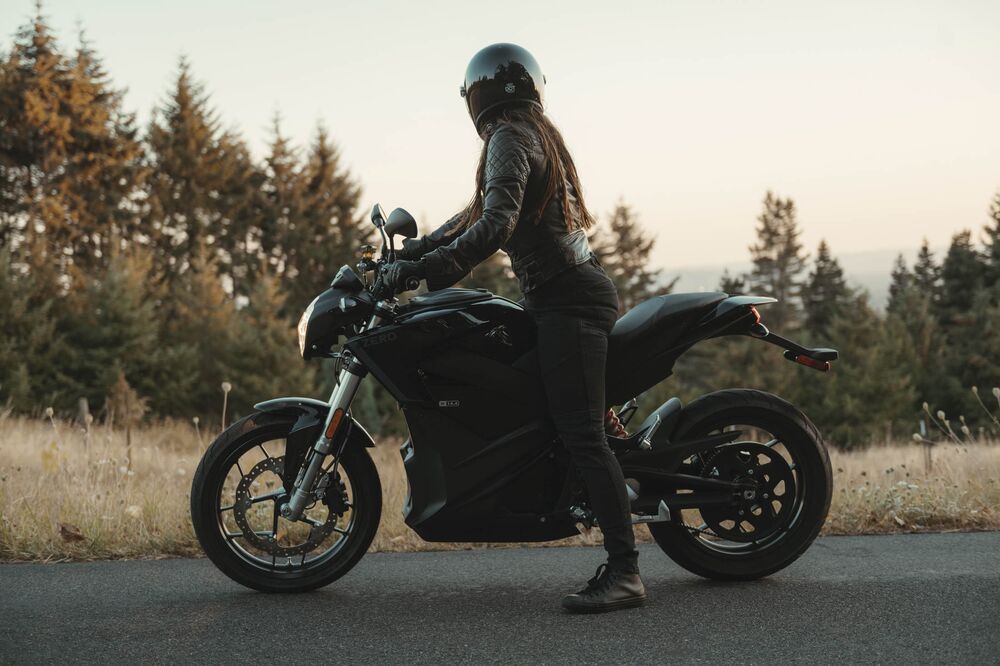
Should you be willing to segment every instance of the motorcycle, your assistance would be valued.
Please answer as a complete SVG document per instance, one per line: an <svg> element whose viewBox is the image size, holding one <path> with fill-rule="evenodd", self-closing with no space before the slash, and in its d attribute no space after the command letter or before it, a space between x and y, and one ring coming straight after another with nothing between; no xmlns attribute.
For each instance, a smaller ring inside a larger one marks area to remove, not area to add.
<svg viewBox="0 0 1000 666"><path fill-rule="evenodd" d="M585 490L547 416L532 318L519 304L481 289L448 288L399 302L380 280L385 268L396 259L395 238L417 236L415 219L399 207L387 216L377 203L370 216L383 241L379 257L371 245L363 246L358 271L342 266L330 286L305 309L297 328L302 357L334 359L339 376L328 401L288 396L255 404L253 412L230 426L207 448L194 477L191 495L191 521L207 557L231 579L262 592L299 592L325 586L347 573L368 550L379 525L383 501L379 476L369 451L376 443L350 409L361 382L372 375L398 402L411 435L400 448L410 492L402 509L406 525L430 542L536 542L564 539L596 525ZM675 396L656 408L630 435L621 427L607 437L627 479L634 524L645 524L663 552L686 570L707 578L732 581L762 578L789 565L811 545L824 523L831 500L832 480L829 456L817 428L793 404L763 391L739 388L708 393L685 406ZM835 349L803 347L768 330L757 309L774 298L718 293L685 293L651 297L622 316L610 334L605 387L611 422L627 425L637 409L637 397L671 375L676 359L699 342L721 336L746 336L780 347L788 360L824 372L839 355Z"/></svg>

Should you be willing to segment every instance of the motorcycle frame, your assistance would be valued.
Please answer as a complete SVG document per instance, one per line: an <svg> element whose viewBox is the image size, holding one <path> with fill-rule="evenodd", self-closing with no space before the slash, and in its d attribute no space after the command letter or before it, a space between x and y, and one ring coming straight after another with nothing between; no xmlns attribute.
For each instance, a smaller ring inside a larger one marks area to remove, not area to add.
<svg viewBox="0 0 1000 666"><path fill-rule="evenodd" d="M674 397L659 408L628 438L608 437L611 448L622 463L626 476L655 476L663 496L651 500L641 498L633 506L637 514L633 522L663 522L671 520L672 513L685 508L732 502L746 489L740 484L701 477L678 470L685 459L698 452L735 441L741 433L737 431L689 441L673 441L674 430L683 405ZM280 510L285 519L295 520L316 497L313 490L326 457L334 454L333 474L344 447L348 445L372 445L370 436L350 437L355 428L363 429L350 415L350 407L369 369L357 355L345 350L345 359L337 383L326 403L304 399L279 399L256 405L260 411L298 410L305 415L292 431L300 433L297 439L289 438L291 450L289 458L302 460L294 480L285 480L292 497ZM482 523L473 515L443 522L413 515L413 494L441 480L413 475L408 465L411 495L404 510L408 525L427 541L521 541L558 539L578 533L578 524L593 525L594 521L567 457L550 437L550 442L539 450L538 457L559 458L563 476L558 498L550 511L534 516L531 521L520 520L508 525ZM699 340L727 333L736 321L743 321L746 334L777 344L789 341L769 333L760 322L753 304L737 303L746 311L725 324L715 323L712 329L701 331L698 339L679 344L677 356ZM379 301L373 314L354 339L365 339L396 313L396 302ZM413 444L409 439L402 449L405 464L412 458ZM815 352L791 343L797 352ZM745 314L754 317L754 322L748 325Z"/></svg>

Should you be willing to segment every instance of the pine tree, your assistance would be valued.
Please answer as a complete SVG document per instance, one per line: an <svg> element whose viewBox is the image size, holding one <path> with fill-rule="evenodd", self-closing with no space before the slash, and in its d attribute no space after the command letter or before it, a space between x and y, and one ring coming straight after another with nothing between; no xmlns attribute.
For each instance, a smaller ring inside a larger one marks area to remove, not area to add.
<svg viewBox="0 0 1000 666"><path fill-rule="evenodd" d="M987 269L984 278L984 283L992 291L992 299L994 303L1000 303L1000 192L996 192L989 210L991 223L984 228L984 257Z"/></svg>
<svg viewBox="0 0 1000 666"><path fill-rule="evenodd" d="M102 405L121 375L143 396L160 388L150 380L149 366L157 351L157 319L154 304L148 297L146 280L152 267L149 257L141 253L126 257L116 250L106 269L85 279L84 283L71 291L61 327L72 342L71 352L62 361L65 373L69 376L63 402L66 407L73 405L79 397L86 397L91 406L97 408Z"/></svg>
<svg viewBox="0 0 1000 666"><path fill-rule="evenodd" d="M71 248L74 255L74 265L83 269L107 266L114 252L137 234L142 187L146 174L142 161L143 152L134 115L122 109L123 92L113 88L100 59L82 33L74 59L69 63L72 73L67 103L73 118L71 126L73 153L68 161L66 176L72 183L72 217L80 236L80 242Z"/></svg>
<svg viewBox="0 0 1000 666"><path fill-rule="evenodd" d="M896 259L891 274L891 282L889 288L889 298L887 308L888 313L897 313L902 305L906 293L910 290L913 283L913 276L908 269L903 255L899 254Z"/></svg>
<svg viewBox="0 0 1000 666"><path fill-rule="evenodd" d="M174 87L166 103L156 111L148 131L150 177L148 181L149 209L145 217L144 229L156 250L157 261L166 277L174 279L188 270L191 258L203 248L212 254L211 260L221 275L232 278L233 255L241 256L248 229L256 219L253 214L261 178L242 140L235 134L222 131L216 114L209 106L203 85L194 80L189 63L182 58Z"/></svg>
<svg viewBox="0 0 1000 666"><path fill-rule="evenodd" d="M68 86L67 68L39 6L32 22L17 31L12 49L3 64L0 86L0 138L0 188L3 205L0 227L0 245L13 248L45 239L45 232L68 226L64 202L55 183L60 165L64 164L70 133L68 125L60 114ZM34 250L50 251L46 243L35 242ZM51 256L59 258L60 253L52 251Z"/></svg>
<svg viewBox="0 0 1000 666"><path fill-rule="evenodd" d="M964 415L974 421L982 416L969 390L973 385L981 388L995 386L1000 374L1000 305L991 303L988 290L982 289L975 292L968 310L952 317L945 329L945 340L941 350L942 361L936 374L935 380L937 384L933 395L935 406L943 410L953 418Z"/></svg>
<svg viewBox="0 0 1000 666"><path fill-rule="evenodd" d="M89 43L82 37L74 58L63 56L39 8L33 21L19 30L10 53L0 67L0 127L4 128L0 140L0 244L28 248L57 263L61 273L74 266L82 270L106 265L113 240L131 235L134 225L137 195L143 174L139 160L141 151L132 116L122 111L120 92L114 89Z"/></svg>
<svg viewBox="0 0 1000 666"><path fill-rule="evenodd" d="M795 205L791 198L783 199L768 191L763 203L764 209L758 219L757 234L758 240L750 249L753 267L749 276L749 287L754 294L777 298L779 302L768 308L768 324L778 330L793 328L799 323L800 299L803 272L807 258L802 251L802 245L799 239L801 232L797 225Z"/></svg>
<svg viewBox="0 0 1000 666"><path fill-rule="evenodd" d="M918 253L913 272L913 286L928 295L932 302L936 302L939 296L940 280L940 267L936 264L928 243L925 237Z"/></svg>
<svg viewBox="0 0 1000 666"><path fill-rule="evenodd" d="M977 297L977 292L983 287L984 261L972 242L971 232L967 230L954 235L940 270L941 282L938 306L939 320L946 325L966 316L970 312Z"/></svg>
<svg viewBox="0 0 1000 666"><path fill-rule="evenodd" d="M906 363L918 400L937 403L942 394L942 388L939 378L942 368L944 348L943 335L935 313L935 309L930 294L914 287L911 283L891 305L891 309L886 316L886 326L891 327L909 340L912 356Z"/></svg>
<svg viewBox="0 0 1000 666"><path fill-rule="evenodd" d="M299 312L325 287L341 265L355 265L360 246L370 241L374 230L357 212L360 189L341 164L339 153L325 128L320 124L317 128L302 174L305 182L303 213L294 224L284 230L282 243L285 266L281 273L282 285L288 296L288 311Z"/></svg>
<svg viewBox="0 0 1000 666"><path fill-rule="evenodd" d="M890 432L907 433L917 414L917 394L911 378L913 350L905 328L897 321L882 322L868 303L867 295L861 293L848 303L852 316L839 318L831 322L829 336L843 356L828 375L820 376L804 369L797 373L797 389L789 397L810 416L823 434L826 441L839 448L853 449L865 446L875 439L883 439Z"/></svg>
<svg viewBox="0 0 1000 666"><path fill-rule="evenodd" d="M306 212L305 190L306 182L297 152L281 131L279 118L276 114L272 122L272 138L264 169L264 179L261 189L261 209L258 223L247 229L246 252L234 274L239 284L245 284L251 289L256 274L263 270L279 276L288 270L287 242L301 225ZM255 255L252 248L259 248ZM242 286L238 291L247 291Z"/></svg>
<svg viewBox="0 0 1000 666"><path fill-rule="evenodd" d="M233 382L234 359L240 352L236 342L241 326L233 299L227 294L211 252L201 246L188 261L187 270L170 283L164 295L161 316L163 323L160 338L166 356L181 373L166 375L164 383L170 390L161 390L151 396L151 405L156 413L187 416L215 414L221 399L220 387L223 382Z"/></svg>
<svg viewBox="0 0 1000 666"><path fill-rule="evenodd" d="M619 200L609 217L607 231L597 231L594 235L594 252L615 284L618 292L621 312L627 311L636 305L656 295L670 293L677 279L665 285L660 285L660 271L650 268L650 254L656 239L644 231L634 211L623 200Z"/></svg>
<svg viewBox="0 0 1000 666"><path fill-rule="evenodd" d="M813 268L801 290L806 329L818 340L829 339L831 327L835 320L845 313L852 295L838 261L832 256L825 239L819 245Z"/></svg>
<svg viewBox="0 0 1000 666"><path fill-rule="evenodd" d="M54 281L59 277L51 270L25 271L16 267L9 248L0 248L0 357L0 403L8 403L16 410L26 412L36 410L40 405L51 406L67 381L62 363L68 351L64 334L56 326L56 301L47 296L55 287L47 283Z"/></svg>

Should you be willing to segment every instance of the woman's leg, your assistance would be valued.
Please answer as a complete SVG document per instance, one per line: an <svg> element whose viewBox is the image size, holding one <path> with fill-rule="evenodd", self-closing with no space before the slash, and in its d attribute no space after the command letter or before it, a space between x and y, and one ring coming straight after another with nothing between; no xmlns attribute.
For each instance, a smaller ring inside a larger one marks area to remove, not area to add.
<svg viewBox="0 0 1000 666"><path fill-rule="evenodd" d="M623 572L637 573L637 559L628 496L621 467L608 446L603 421L605 410L605 366L607 354L607 338L617 314L612 308L595 307L584 318L577 313L554 309L534 312L537 325L540 365L551 418L559 435L586 487L594 514L602 531L610 567Z"/></svg>

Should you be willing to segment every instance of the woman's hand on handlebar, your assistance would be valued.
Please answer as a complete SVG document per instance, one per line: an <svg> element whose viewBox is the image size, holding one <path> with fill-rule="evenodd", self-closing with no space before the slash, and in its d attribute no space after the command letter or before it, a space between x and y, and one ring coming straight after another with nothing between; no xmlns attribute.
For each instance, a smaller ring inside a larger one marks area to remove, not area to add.
<svg viewBox="0 0 1000 666"><path fill-rule="evenodd" d="M378 284L383 292L380 297L387 298L398 293L417 289L421 280L425 277L425 267L420 261L397 260L382 267Z"/></svg>

